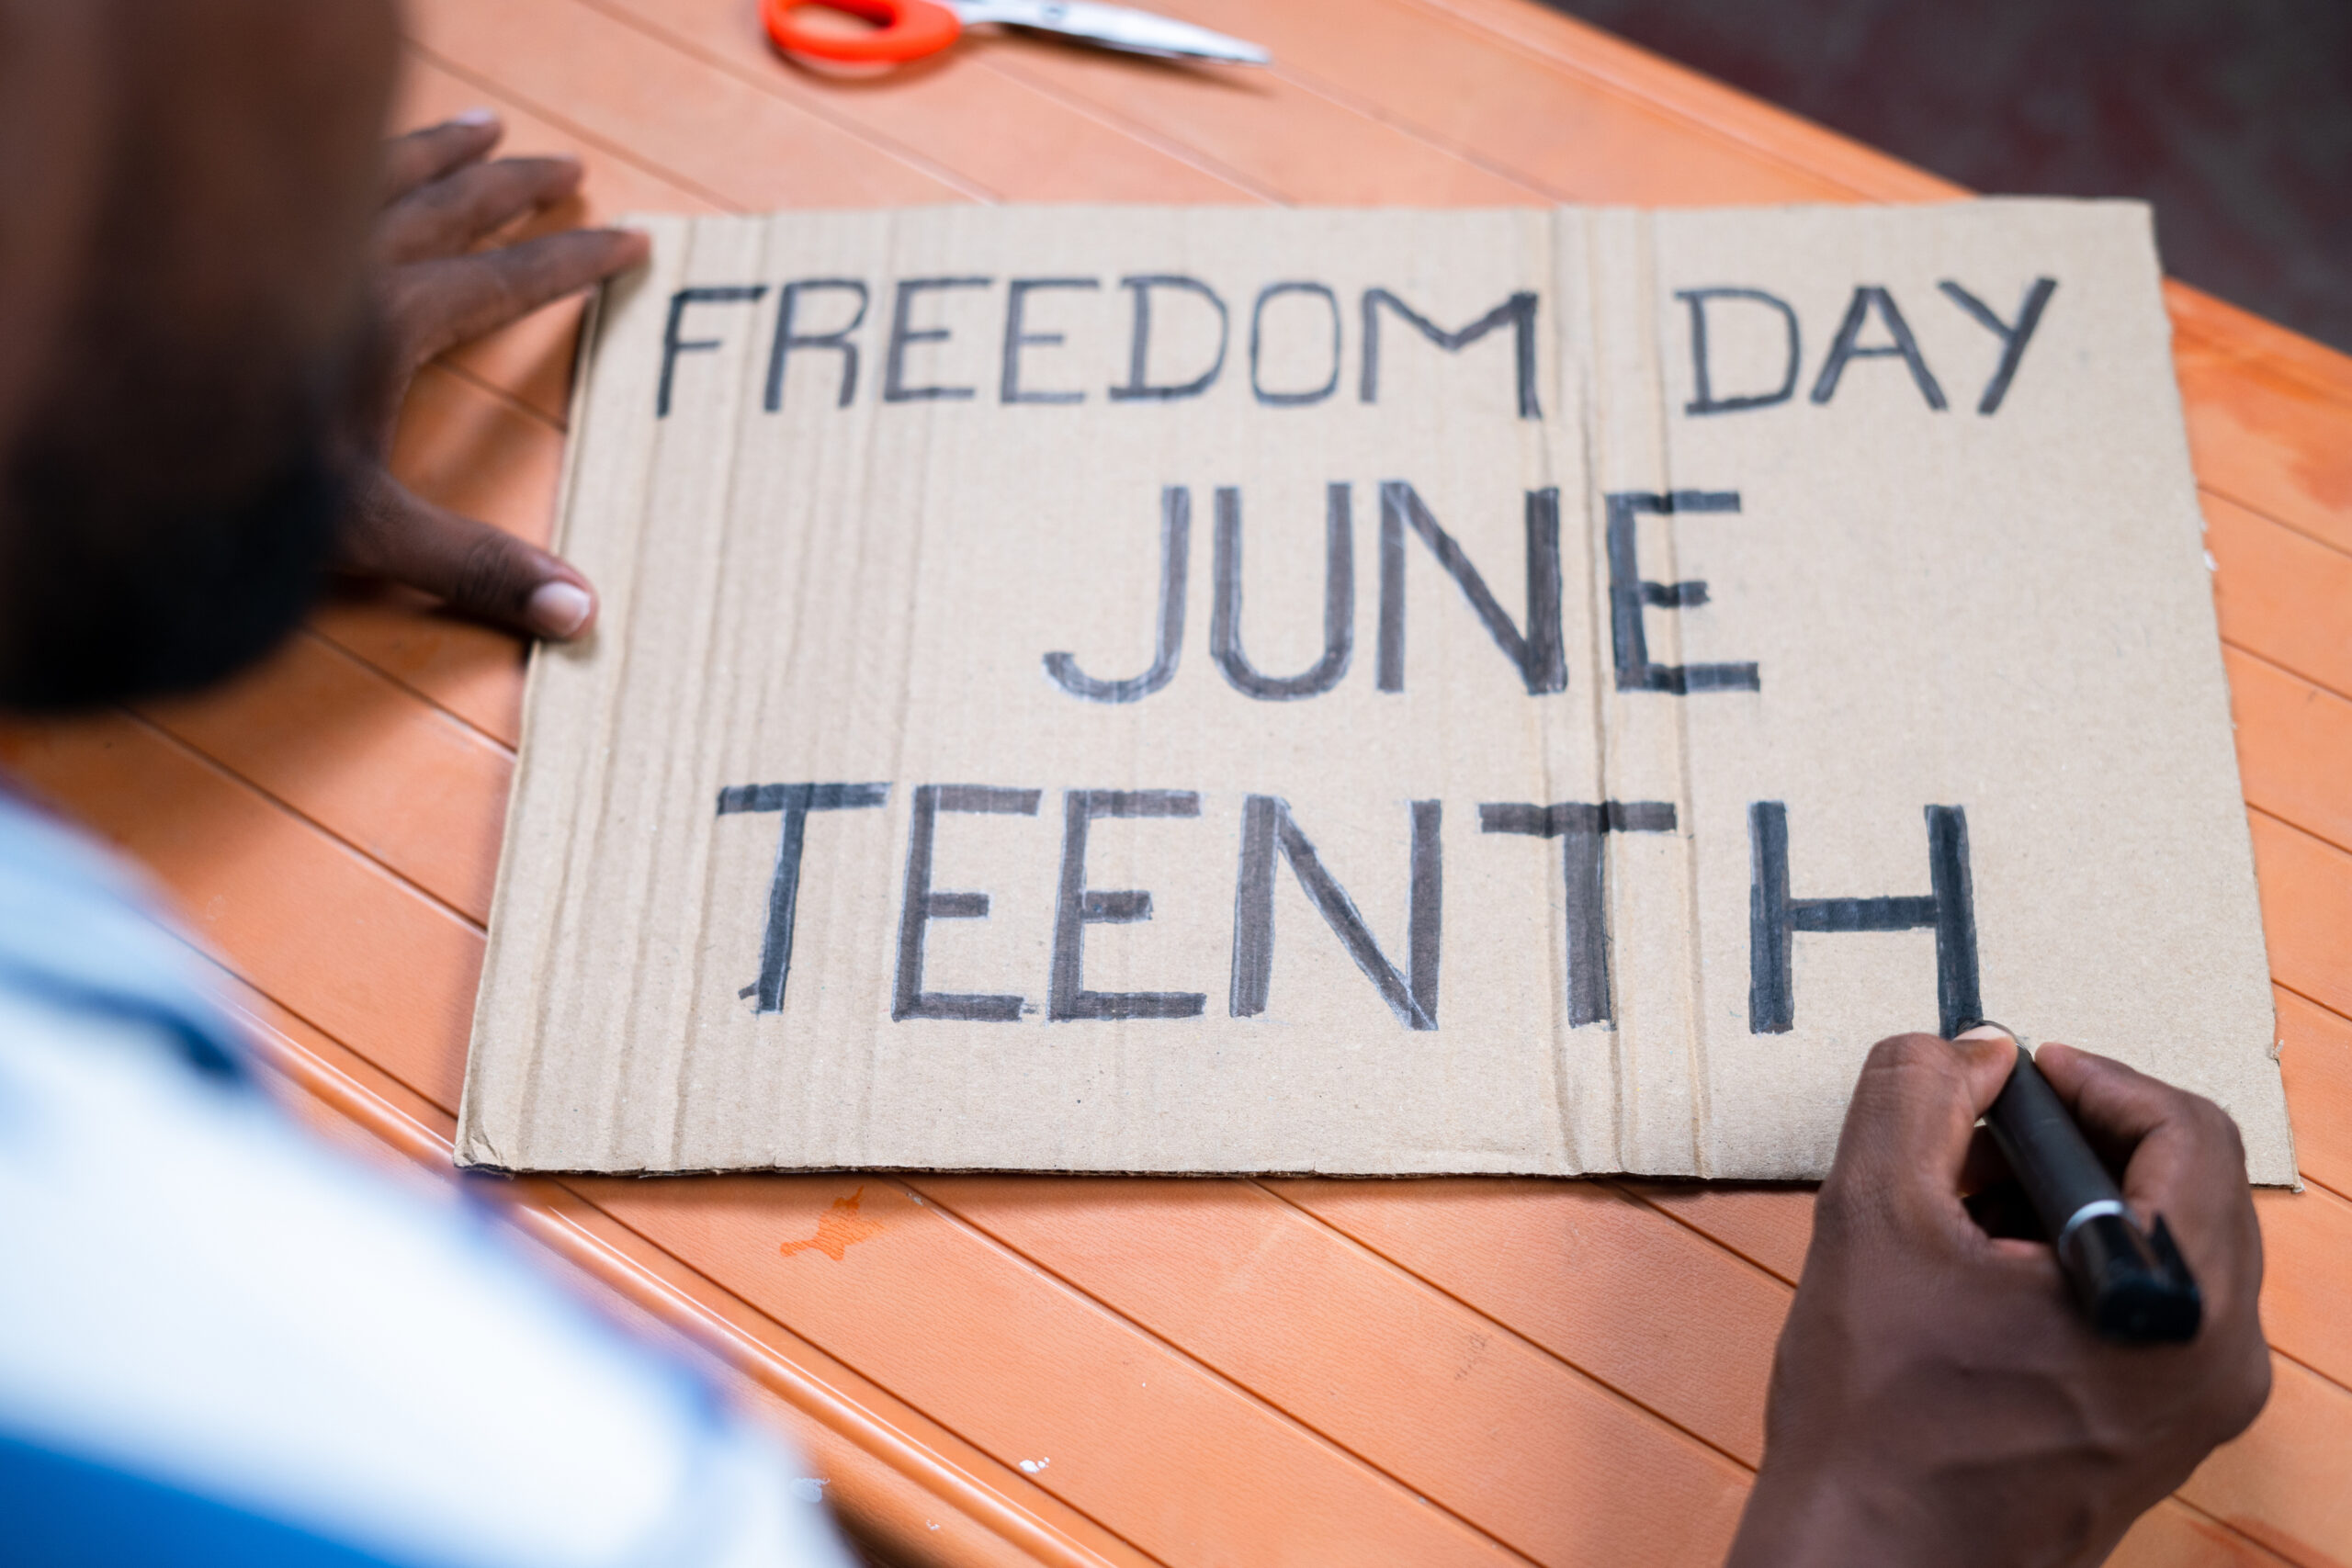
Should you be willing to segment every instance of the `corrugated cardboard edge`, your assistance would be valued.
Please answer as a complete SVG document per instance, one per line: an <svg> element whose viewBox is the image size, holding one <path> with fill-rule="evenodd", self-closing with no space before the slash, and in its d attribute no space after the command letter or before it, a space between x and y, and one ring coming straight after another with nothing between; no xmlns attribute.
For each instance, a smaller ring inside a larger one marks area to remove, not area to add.
<svg viewBox="0 0 2352 1568"><path fill-rule="evenodd" d="M528 655L514 767L511 772L483 959L470 1025L452 1156L458 1168L513 1173L516 1169L486 1143L476 1122L477 1077L484 1056L479 1048L492 994L488 983L511 923L502 919L510 880L510 859L518 852L518 836L508 830L525 782L533 712L547 658L546 644L534 641ZM572 514L572 502L582 444L576 439L587 406L591 367L603 321L606 292L613 285L610 279L587 295L576 337L550 547L560 556Z"/></svg>
<svg viewBox="0 0 2352 1568"><path fill-rule="evenodd" d="M459 1167L513 1174L555 1175L658 1176L718 1174L818 1174L850 1170L933 1175L1028 1173L1044 1175L1317 1178L1334 1179L1400 1180L1476 1174L1455 1169L1396 1172L1355 1172L1305 1168L1164 1169L1147 1167L1110 1171L1100 1167L776 1166L713 1168L707 1170L516 1166L485 1142L472 1112L481 1055L475 1048L486 1022L487 984L477 988L453 1155ZM561 553L571 518L582 443L574 439L582 429L609 282L588 296L576 341L564 451L555 513L553 547ZM548 654L543 645L534 645L526 671L516 769L510 779L508 819L524 783L532 718ZM505 923L502 919L511 856L516 852L515 836L503 830L482 972L485 980L494 969ZM2193 486L2196 482L2192 453L2188 452L2185 400L2179 384L2176 326L2170 311L2160 310L2174 417ZM1560 1179L1624 1178L1685 1180L1713 1179L1686 1171L1648 1171L1628 1168L1588 1171ZM2303 1190L2290 1107L2284 1128L2290 1182L2256 1180L2257 1184ZM2153 232L2154 212L2145 203L2108 198L2103 204L2138 208L2150 229L2149 255L2158 273L2159 299L2165 282ZM1834 202L1732 204L1763 211L1847 210ZM2250 887L2260 888L2248 825L2241 817L2239 833ZM2277 1071L2281 1049L2273 998L2267 1056ZM2256 930L2268 972L2267 929L2257 914ZM2229 763L2243 799L2243 777L2233 748ZM1812 1182L1818 1177L1775 1177L1732 1179ZM1897 206L1945 206L1961 197L1892 204ZM2222 658L2217 623L2211 654L2218 670ZM2225 672L2222 677L2226 715L2234 729ZM1609 208L1565 204L1585 213L1606 211ZM1657 209L1621 209L1647 215Z"/></svg>
<svg viewBox="0 0 2352 1568"><path fill-rule="evenodd" d="M2172 409L2192 488L2192 503L2197 509L2200 548L2209 529L2187 419L2186 398L2180 386L2178 333L2173 311L2160 309ZM2278 1078L2290 1182L2255 1180L2253 1185L2275 1187L2299 1193L2306 1190L2296 1149L2292 1108L2287 1101L2281 1057L2285 1043L2279 1032L2275 981L2265 991L2270 1021L2267 1057ZM2242 804L2245 797L2243 770L2235 743L2235 697L2229 682L2219 625L2219 607L2209 591L2207 604L2212 637L2210 646L2211 665L2224 698L2222 716L2231 736L2229 765ZM2244 858L2247 882L2256 898L2256 927L2266 978L2275 974L2269 952L2267 920L2262 909L2260 869L2253 850L2250 818L2240 812L2234 842ZM2152 285L2161 304L2166 286L2153 204L2131 199L2117 204L2138 209L2147 230L2147 252L2158 273ZM2209 567L2209 589L2215 579Z"/></svg>

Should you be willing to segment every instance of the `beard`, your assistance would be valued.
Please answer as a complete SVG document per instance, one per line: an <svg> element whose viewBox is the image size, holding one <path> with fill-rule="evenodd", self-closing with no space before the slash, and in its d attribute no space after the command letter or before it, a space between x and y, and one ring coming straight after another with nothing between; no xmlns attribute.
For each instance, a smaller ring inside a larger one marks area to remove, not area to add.
<svg viewBox="0 0 2352 1568"><path fill-rule="evenodd" d="M10 545L2 552L7 581L0 589L0 708L53 713L198 690L241 670L273 649L297 625L318 592L334 548L346 487L320 436L297 436L244 493L219 500L126 497L91 465L94 455L40 449L21 455L7 480ZM134 450L107 453L111 466L136 465Z"/></svg>
<svg viewBox="0 0 2352 1568"><path fill-rule="evenodd" d="M294 628L318 593L335 551L352 486L356 389L366 384L373 336L361 327L333 352L310 357L267 350L268 333L216 332L198 342L128 314L85 318L65 340L67 362L0 470L0 708L49 714L198 690L263 658Z"/></svg>

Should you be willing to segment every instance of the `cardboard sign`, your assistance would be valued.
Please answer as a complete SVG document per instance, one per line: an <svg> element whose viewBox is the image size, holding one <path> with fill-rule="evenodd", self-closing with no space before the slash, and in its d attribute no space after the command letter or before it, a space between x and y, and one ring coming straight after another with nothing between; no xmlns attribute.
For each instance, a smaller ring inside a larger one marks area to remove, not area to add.
<svg viewBox="0 0 2352 1568"><path fill-rule="evenodd" d="M2147 212L2135 205L1988 201L1909 209L1375 211L975 208L654 221L655 260L605 297L579 389L560 544L604 593L594 638L537 654L465 1092L459 1157L512 1169L922 1168L1188 1172L1646 1172L1749 1178L1818 1177L1871 1043L1978 1017L2118 1055L2218 1100L2240 1120L2258 1179L2294 1179L2246 826Z"/></svg>

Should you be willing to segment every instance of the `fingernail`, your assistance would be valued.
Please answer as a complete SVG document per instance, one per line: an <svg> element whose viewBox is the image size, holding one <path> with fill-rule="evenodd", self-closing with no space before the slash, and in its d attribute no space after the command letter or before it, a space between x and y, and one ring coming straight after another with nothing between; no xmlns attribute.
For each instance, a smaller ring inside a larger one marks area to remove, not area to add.
<svg viewBox="0 0 2352 1568"><path fill-rule="evenodd" d="M582 588L560 579L546 582L534 592L526 606L526 619L540 635L557 638L569 638L587 623L594 608L594 598Z"/></svg>
<svg viewBox="0 0 2352 1568"><path fill-rule="evenodd" d="M465 110L452 117L449 123L453 125L473 127L497 123L498 117L495 111L486 107L476 107Z"/></svg>
<svg viewBox="0 0 2352 1568"><path fill-rule="evenodd" d="M1990 1021L1981 1021L1954 1036L1954 1040L1990 1039L2004 1039L2015 1042L2016 1036L2004 1026Z"/></svg>

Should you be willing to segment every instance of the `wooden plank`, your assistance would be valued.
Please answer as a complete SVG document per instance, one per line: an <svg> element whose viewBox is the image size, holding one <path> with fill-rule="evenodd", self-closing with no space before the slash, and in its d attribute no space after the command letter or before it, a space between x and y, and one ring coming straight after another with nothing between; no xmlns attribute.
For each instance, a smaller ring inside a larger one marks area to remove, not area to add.
<svg viewBox="0 0 2352 1568"><path fill-rule="evenodd" d="M495 85L548 122L584 140L627 148L640 164L722 203L752 209L896 205L972 198L982 194L942 167L868 139L697 62L599 11L573 4L556 8L526 0L487 6L473 0L425 0L409 8L407 33L418 51L453 73Z"/></svg>
<svg viewBox="0 0 2352 1568"><path fill-rule="evenodd" d="M324 639L308 634L293 639L266 664L204 697L145 705L141 712L161 728L313 821L480 926L487 922L513 762L511 752Z"/></svg>
<svg viewBox="0 0 2352 1568"><path fill-rule="evenodd" d="M2325 1184L2340 1196L2352 1197L2352 1021L2290 991L2273 987L2282 1048L2280 1061L2286 1080L2299 1165L2308 1179Z"/></svg>
<svg viewBox="0 0 2352 1568"><path fill-rule="evenodd" d="M2268 1568L2289 1561L2170 1497L2142 1517L2108 1560L2108 1568Z"/></svg>
<svg viewBox="0 0 2352 1568"><path fill-rule="evenodd" d="M1205 90L1198 73L1143 72L1097 51L1002 49L1000 71L1089 107L1122 127L1145 127L1197 152L1206 163L1276 199L1292 203L1440 207L1528 205L1541 200L1541 193L1516 180L1432 146L1397 127L1311 92L1276 73L1238 82L1220 78L1217 91Z"/></svg>
<svg viewBox="0 0 2352 1568"><path fill-rule="evenodd" d="M2318 1187L2297 1193L2266 1190L2255 1195L2265 1243L2265 1275L2261 1303L2265 1334L2270 1345L2340 1385L2352 1386L2352 1314L2344 1309L2352 1297L2352 1201Z"/></svg>
<svg viewBox="0 0 2352 1568"><path fill-rule="evenodd" d="M2224 649L2224 661L2231 686L2241 777L2247 803L2345 850L2352 847L2352 701L2327 691L2268 661L2233 649Z"/></svg>
<svg viewBox="0 0 2352 1568"><path fill-rule="evenodd" d="M380 584L338 584L313 612L310 623L319 635L510 749L519 741L525 649L519 638L448 611L421 592Z"/></svg>
<svg viewBox="0 0 2352 1568"><path fill-rule="evenodd" d="M658 5L640 0L581 0L583 4L741 80L882 145L904 149L987 198L1027 201L1230 202L1260 197L1156 141L1125 133L1102 118L991 70L987 60L1004 40L976 31L947 54L879 75L854 79L783 60L770 46L757 19L734 0L685 0ZM554 19L572 0L556 0L542 14ZM1038 48L1038 40L1023 39L1015 51Z"/></svg>
<svg viewBox="0 0 2352 1568"><path fill-rule="evenodd" d="M625 1223L1001 1459L1027 1464L1035 1484L1112 1528L1144 1552L1176 1562L1504 1563L1525 1561L1161 1340L1147 1334L896 1182L877 1177L720 1178L685 1183L581 1179L577 1189ZM821 1240L829 1211L842 1238L831 1252L783 1246ZM1598 1455L1562 1454L1563 1466L1594 1462ZM854 1199L854 1232L840 1218Z"/></svg>
<svg viewBox="0 0 2352 1568"><path fill-rule="evenodd" d="M894 141L1001 196L1024 199L1041 188L1036 166L972 144L968 119L912 111L918 95L985 95L989 123L1009 115L1008 136L1025 137L1035 116L1081 117L1093 135L1109 139L1114 161L1132 157L1128 142L1170 155L1260 199L1421 205L1510 204L1531 199L1527 188L1454 157L1404 130L1331 101L1274 73L1153 63L1032 38L990 37L975 33L938 60L887 81L877 91L904 100L888 130ZM798 92L799 74L777 60L739 8L718 0L668 6L639 0L596 0L595 9L620 9L780 95ZM876 89L860 90L849 105L836 88L831 102L877 132ZM1181 190L1151 199L1231 199Z"/></svg>
<svg viewBox="0 0 2352 1568"><path fill-rule="evenodd" d="M1589 82L1543 58L1469 28L1429 26L1430 12L1411 0L1295 0L1277 7L1243 0L1170 0L1168 14L1264 43L1272 50L1274 73L1559 201L1684 205L1853 199L1849 187L1795 164L1758 157L1757 150L1631 96L1586 90Z"/></svg>
<svg viewBox="0 0 2352 1568"><path fill-rule="evenodd" d="M668 45L642 23L591 12L583 22L571 0L530 0L537 9L509 4L493 16L475 6L428 8L410 20L420 35L400 110L405 123L429 122L486 97L508 118L513 149L570 151L587 163L586 201L550 215L548 223L607 220L632 210L692 211L949 199L990 194L988 180L1004 180L1002 194L1026 199L1250 200L1250 193L992 73L960 75L951 90L922 71L880 81L845 98L837 85L820 89L782 65L735 17L733 35L753 45L756 86ZM601 103L594 86L621 57L654 55L689 94L717 95L747 119L746 101L761 96L778 97L791 118L763 137L775 161L827 160L841 166L835 186L796 201L779 199L766 169L746 163L741 146L710 147L688 138L668 147L675 168L640 154L622 139L628 123L616 117L583 125L558 123L526 107L535 92L553 101L552 114ZM560 305L455 354L453 362L560 420L577 308ZM951 186L909 193L891 152L866 141L831 141L808 129L878 109L882 129L923 130L933 150L978 167L948 175ZM506 68L508 30L545 28L542 41L519 88L502 88L492 74ZM985 114L992 134L970 136L974 116Z"/></svg>
<svg viewBox="0 0 2352 1568"><path fill-rule="evenodd" d="M2352 404L2352 355L2239 307L2177 282L2167 282L2167 302L2178 333L2188 335L2220 352L2270 374L2300 383L2303 392L2316 394L2324 403L2338 407Z"/></svg>
<svg viewBox="0 0 2352 1568"><path fill-rule="evenodd" d="M1536 1344L1424 1283L1252 1181L1081 1180L969 1177L919 1179L913 1189L1427 1496L1541 1562L1713 1560L1728 1545L1749 1480L1743 1467L1613 1395ZM1631 1300L1618 1301L1614 1316L1639 1315ZM1754 1453L1761 1430L1735 1433ZM1621 1282L1655 1286L1620 1265ZM1558 1267L1557 1245L1543 1248L1543 1264ZM1483 1250L1486 1238L1464 1235L1464 1251ZM1600 1263L1607 1248L1597 1241L1584 1258Z"/></svg>
<svg viewBox="0 0 2352 1568"><path fill-rule="evenodd" d="M512 149L572 152L587 164L586 201L550 215L548 223L608 220L632 210L695 211L798 205L847 205L994 195L1026 200L1093 199L1250 201L1253 193L991 72L901 72L844 95L838 82L820 84L783 64L733 7L718 32L740 46L731 61L693 47L664 11L578 18L571 0L521 0L489 17L481 6L428 8L410 20L419 35L399 111L401 123L427 123L487 97L509 120ZM739 149L714 151L690 140L672 146L673 171L617 139L625 121L560 126L524 107L537 91L560 107L595 101L592 84L630 50L660 55L676 76L740 102L747 93L775 97L819 123L865 127L882 141L775 146L778 158L828 157L877 183L821 201L778 202L761 172L749 178ZM454 355L453 361L560 420L576 308L557 307ZM946 172L954 188L910 196L891 186L891 136L923 146L918 161ZM543 41L520 89L502 88L493 76L508 64L501 45L514 27L540 28L567 46L554 54ZM976 119L986 119L990 135L968 134Z"/></svg>
<svg viewBox="0 0 2352 1568"><path fill-rule="evenodd" d="M2177 333L2175 358L2186 408L2191 450L2201 484L2342 550L2352 550L2352 454L2340 434L2352 420L2352 368L2344 372L2346 386L2324 387L2266 357L2251 355L2228 340Z"/></svg>
<svg viewBox="0 0 2352 1568"><path fill-rule="evenodd" d="M2345 964L2347 933L2352 933L2352 854L2256 810L2249 815L2273 979L2340 1013L2352 1013L2352 967Z"/></svg>
<svg viewBox="0 0 2352 1568"><path fill-rule="evenodd" d="M1759 164L1783 164L1835 184L1854 196L1883 201L1928 201L1966 196L1964 188L1623 40L1593 25L1524 0L1416 0L1416 8L1430 18L1476 29L1563 68L1586 93L1601 92L1629 99L1653 113L1672 117L1748 151Z"/></svg>
<svg viewBox="0 0 2352 1568"><path fill-rule="evenodd" d="M2344 1436L2352 1421L2352 1393L2287 1359L2273 1357L2273 1390L2267 1405L2246 1434L2213 1452L2178 1494L2192 1506L2306 1568L2340 1568L2352 1562L2352 1445Z"/></svg>
<svg viewBox="0 0 2352 1568"><path fill-rule="evenodd" d="M1759 200L1753 153L1681 130L1632 99L1574 94L1554 68L1464 29L1429 27L1418 13L1387 0L1363 6L1300 5L1269 7L1227 0L1196 0L1165 7L1167 13L1270 46L1275 59L1270 73L1234 72L1216 67L1136 68L1133 62L1098 62L1209 109L1299 92L1396 128L1429 146L1455 152L1521 186L1540 186L1543 172L1576 166L1590 200L1658 199L1643 183L1669 166L1696 199ZM592 0L632 14L756 77L781 85L794 82L730 0L658 5L650 0ZM1000 81L1026 77L1048 60L1091 61L1085 51L1053 49L1039 39L973 36L959 47L968 59L944 62L923 73L926 89L1002 96L971 63L984 63ZM930 151L936 145L932 127L891 127L891 133ZM1792 174L1790 190L1815 199L1835 187ZM992 180L993 188L1009 195L1032 175L1019 167ZM1286 139L1299 139L1301 111L1294 105L1280 111ZM1161 135L1176 128L1165 116L1134 114ZM1227 164L1216 144L1187 135L1185 144ZM846 98L844 110L856 114L872 94ZM1100 97L1071 94L1071 103L1101 106ZM1088 189L1089 199L1125 198L1116 193ZM1384 139L1362 151L1375 155L1388 144ZM1154 193L1148 200L1185 199Z"/></svg>
<svg viewBox="0 0 2352 1568"><path fill-rule="evenodd" d="M126 715L0 736L0 761L35 787L71 804L77 818L147 866L179 897L191 930L226 956L235 971L305 1019L352 1045L392 1077L443 1109L455 1111L482 946L482 935L458 917L145 723Z"/></svg>
<svg viewBox="0 0 2352 1568"><path fill-rule="evenodd" d="M1266 1183L1269 1189L1369 1248L1751 1466L1761 1459L1768 1361L1790 1298L1786 1284L1604 1184L1494 1179L1448 1179L1380 1183L1285 1179Z"/></svg>
<svg viewBox="0 0 2352 1568"><path fill-rule="evenodd" d="M1810 1184L1729 1184L1635 1179L1622 1183L1627 1191L1793 1286L1801 1276L1805 1254L1810 1246L1815 1190Z"/></svg>
<svg viewBox="0 0 2352 1568"><path fill-rule="evenodd" d="M562 461L561 439L544 421L434 365L421 369L402 411L388 462L394 474L422 497L468 515L490 521L537 544L550 537Z"/></svg>
<svg viewBox="0 0 2352 1568"><path fill-rule="evenodd" d="M2352 697L2352 618L2342 612L2352 600L2352 557L2221 498L2206 497L2207 546L2213 558L2216 609L2224 638L2342 696Z"/></svg>

